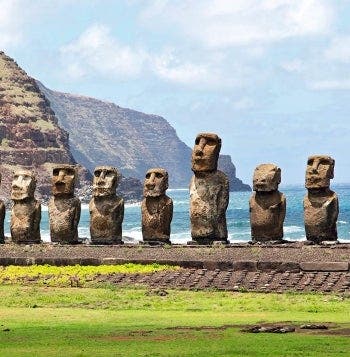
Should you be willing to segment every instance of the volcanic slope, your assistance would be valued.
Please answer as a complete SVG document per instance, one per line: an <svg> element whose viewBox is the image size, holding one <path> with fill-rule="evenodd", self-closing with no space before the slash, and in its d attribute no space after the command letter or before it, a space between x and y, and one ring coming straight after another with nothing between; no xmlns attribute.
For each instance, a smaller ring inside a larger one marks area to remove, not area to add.
<svg viewBox="0 0 350 357"><path fill-rule="evenodd" d="M51 105L55 112L61 126L70 133L70 145L76 160L92 171L95 165L109 163L118 167L124 175L135 177L143 181L145 172L152 167L164 167L169 173L169 182L171 187L187 187L192 174L190 168L191 149L179 139L174 128L161 116L147 114L130 109L122 108L115 104L88 97L59 92L48 89L38 82L39 87L50 101ZM249 186L242 183L242 181L236 178L235 168L229 155L223 155L219 161L219 167L229 175L231 191L250 190Z"/></svg>

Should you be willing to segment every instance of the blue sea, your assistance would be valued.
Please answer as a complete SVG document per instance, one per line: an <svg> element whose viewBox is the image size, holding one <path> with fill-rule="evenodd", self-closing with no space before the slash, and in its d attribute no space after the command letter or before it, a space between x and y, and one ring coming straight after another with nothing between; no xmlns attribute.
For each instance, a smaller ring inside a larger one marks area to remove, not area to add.
<svg viewBox="0 0 350 357"><path fill-rule="evenodd" d="M230 200L227 212L227 220L229 235L230 242L246 242L250 240L249 205L249 198L252 192L230 192ZM287 212L284 224L284 238L288 240L304 240L305 236L303 220L303 197L306 192L304 188L300 186L288 186L279 188L286 195L287 201ZM167 192L168 196L172 198L174 203L174 212L171 230L171 241L174 243L186 243L190 238L189 207L189 193L188 189L169 189ZM336 185L331 188L338 194L340 206L340 213L338 219L338 236L340 241L345 241L350 242L350 185ZM141 210L140 203L135 203L131 204L126 204L123 226L123 236L132 238L137 241L142 240L141 225ZM88 205L82 205L82 212L79 227L79 236L89 238L89 214ZM47 207L42 206L41 236L43 241L50 241ZM9 212L6 213L5 232L9 237Z"/></svg>

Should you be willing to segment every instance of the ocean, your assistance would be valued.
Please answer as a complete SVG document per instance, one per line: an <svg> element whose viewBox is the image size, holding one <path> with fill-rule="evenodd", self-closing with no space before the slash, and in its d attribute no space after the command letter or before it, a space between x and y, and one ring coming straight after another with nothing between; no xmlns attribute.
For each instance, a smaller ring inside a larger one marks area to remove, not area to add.
<svg viewBox="0 0 350 357"><path fill-rule="evenodd" d="M246 242L250 240L249 206L249 198L252 192L231 192L229 206L226 214L229 234L229 240L232 242ZM305 240L305 235L303 219L303 197L307 191L301 186L281 186L280 191L284 193L287 199L287 209L286 218L284 224L284 238L287 240ZM168 196L172 198L174 203L174 211L171 229L171 241L174 243L180 243L185 244L190 238L189 205L189 193L188 189L167 189ZM340 211L338 219L338 236L340 241L350 242L350 185L335 185L331 188L338 194L340 207ZM125 204L125 213L123 225L123 236L131 238L136 241L142 240L141 225L141 208L140 203ZM81 217L79 225L79 236L89 238L89 214L88 205L83 204ZM41 235L43 241L50 241L49 235L48 212L46 206L42 206ZM10 236L9 224L10 214L7 210L5 222L5 235Z"/></svg>

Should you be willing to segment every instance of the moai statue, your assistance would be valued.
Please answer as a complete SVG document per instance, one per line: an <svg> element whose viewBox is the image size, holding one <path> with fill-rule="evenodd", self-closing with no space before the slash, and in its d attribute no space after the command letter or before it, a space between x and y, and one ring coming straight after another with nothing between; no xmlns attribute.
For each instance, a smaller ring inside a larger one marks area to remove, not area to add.
<svg viewBox="0 0 350 357"><path fill-rule="evenodd" d="M148 170L145 177L143 193L144 197L141 207L142 215L142 233L144 242L147 242L151 244L170 244L170 229L173 213L173 200L166 195L166 191L168 187L168 175L167 171L161 168L153 168Z"/></svg>
<svg viewBox="0 0 350 357"><path fill-rule="evenodd" d="M337 240L337 231L336 224L339 211L338 199L337 194L329 189L330 181L334 176L334 168L335 160L328 156L324 156L318 155L316 156L309 156L307 164L305 186L308 191L304 198L304 216L306 236L307 240L317 243L324 241L333 241Z"/></svg>
<svg viewBox="0 0 350 357"><path fill-rule="evenodd" d="M253 190L255 191L252 195L249 201L250 213L251 233L253 241L275 241L283 239L283 224L286 212L286 199L283 193L278 191L278 186L281 181L281 170L275 164L261 164L255 168L253 179Z"/></svg>
<svg viewBox="0 0 350 357"><path fill-rule="evenodd" d="M120 177L116 168L109 166L100 166L95 168L93 180L93 197L90 202L89 206L90 216L90 228L91 242L94 244L122 244L122 224L124 216L124 200L116 195L116 189L118 185L119 177Z"/></svg>
<svg viewBox="0 0 350 357"><path fill-rule="evenodd" d="M19 170L14 173L12 184L11 198L13 202L11 213L11 217L10 228L12 240L14 243L23 244L41 243L40 231L41 209L41 204L34 198L34 194L36 186L36 180L35 176L31 171L25 170Z"/></svg>
<svg viewBox="0 0 350 357"><path fill-rule="evenodd" d="M4 233L4 228L5 210L5 206L2 200L0 200L0 245L2 242L3 244L5 240ZM0 174L0 184L2 177L0 172Z"/></svg>
<svg viewBox="0 0 350 357"><path fill-rule="evenodd" d="M66 244L74 244L78 243L78 225L80 217L81 207L80 200L74 196L74 190L76 178L76 170L74 165L62 164L54 166L53 170L52 183L52 193L54 195L50 199L48 207L49 213L50 231L51 241Z"/></svg>
<svg viewBox="0 0 350 357"><path fill-rule="evenodd" d="M229 200L229 182L227 176L222 172L217 169L217 165L219 154L221 147L221 140L216 134L208 133L201 133L197 135L192 153L192 170L194 173L190 183L190 214L192 243L201 244L210 244L216 241L218 242L227 243L228 235L226 221L226 211Z"/></svg>

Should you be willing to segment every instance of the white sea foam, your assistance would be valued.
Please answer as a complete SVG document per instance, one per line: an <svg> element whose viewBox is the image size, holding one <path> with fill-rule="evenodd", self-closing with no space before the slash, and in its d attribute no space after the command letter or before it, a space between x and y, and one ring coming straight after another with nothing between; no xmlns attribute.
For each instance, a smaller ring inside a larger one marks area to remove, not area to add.
<svg viewBox="0 0 350 357"><path fill-rule="evenodd" d="M336 222L339 224L349 224L347 223L349 222L340 220Z"/></svg>
<svg viewBox="0 0 350 357"><path fill-rule="evenodd" d="M304 231L304 228L299 226L288 226L284 227L284 233L288 234L302 232Z"/></svg>
<svg viewBox="0 0 350 357"><path fill-rule="evenodd" d="M172 189L171 188L166 191L168 192L178 192L185 191L189 191L189 190L188 188L184 188Z"/></svg>

